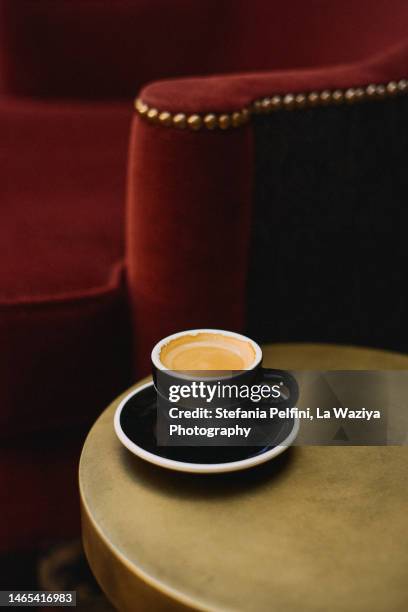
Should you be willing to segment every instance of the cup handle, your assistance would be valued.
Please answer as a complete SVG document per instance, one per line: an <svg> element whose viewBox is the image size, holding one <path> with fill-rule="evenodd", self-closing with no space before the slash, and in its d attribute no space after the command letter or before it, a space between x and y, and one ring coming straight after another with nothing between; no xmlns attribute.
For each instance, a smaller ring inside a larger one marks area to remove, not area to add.
<svg viewBox="0 0 408 612"><path fill-rule="evenodd" d="M271 398L266 399L261 403L268 403L269 406L277 407L283 409L295 407L299 397L299 389L298 384L294 376L290 373L288 371L276 369L261 368L259 384L268 384L269 386L278 385L280 390L280 395L277 399Z"/></svg>

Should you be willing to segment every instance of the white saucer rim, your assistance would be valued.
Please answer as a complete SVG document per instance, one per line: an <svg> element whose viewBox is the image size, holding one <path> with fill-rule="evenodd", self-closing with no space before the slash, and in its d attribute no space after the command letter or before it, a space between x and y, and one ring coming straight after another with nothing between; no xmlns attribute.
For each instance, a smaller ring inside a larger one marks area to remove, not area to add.
<svg viewBox="0 0 408 612"><path fill-rule="evenodd" d="M206 474L213 473L224 473L244 470L264 463L276 457L287 450L292 445L299 431L300 423L298 418L294 418L294 424L289 434L283 441L283 443L261 454L237 461L211 464L205 463L193 463L174 460L159 456L144 449L130 440L123 430L120 423L120 417L123 409L128 400L148 387L155 385L152 381L142 385L131 391L121 400L115 411L114 418L114 430L119 440L129 451L148 462L163 468L181 472Z"/></svg>

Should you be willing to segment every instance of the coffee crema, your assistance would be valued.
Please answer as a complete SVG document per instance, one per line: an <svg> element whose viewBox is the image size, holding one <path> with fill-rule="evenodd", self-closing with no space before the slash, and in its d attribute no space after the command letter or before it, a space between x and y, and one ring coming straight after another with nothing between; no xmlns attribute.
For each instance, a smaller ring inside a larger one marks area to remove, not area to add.
<svg viewBox="0 0 408 612"><path fill-rule="evenodd" d="M209 333L204 332L195 334L187 334L171 340L160 349L160 361L167 369L174 370L194 371L209 370L244 370L249 368L253 365L256 355L255 350L250 342L231 336L227 336L220 333Z"/></svg>

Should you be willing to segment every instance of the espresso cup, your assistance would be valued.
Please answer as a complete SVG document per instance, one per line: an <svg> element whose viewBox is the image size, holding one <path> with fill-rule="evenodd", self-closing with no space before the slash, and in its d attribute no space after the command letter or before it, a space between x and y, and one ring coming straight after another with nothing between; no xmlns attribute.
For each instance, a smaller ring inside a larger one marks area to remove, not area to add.
<svg viewBox="0 0 408 612"><path fill-rule="evenodd" d="M259 402L282 409L295 406L299 395L298 386L294 377L287 371L262 367L262 350L258 344L244 335L229 331L213 329L194 329L173 334L159 341L154 347L151 355L153 379L158 396L168 401L170 390L173 385L187 385L194 381L209 381L223 385L266 385L279 387L279 396L274 398L270 397ZM202 405L202 397L194 398L190 397L179 398L178 405L190 408ZM233 402L225 402L221 405L233 405Z"/></svg>

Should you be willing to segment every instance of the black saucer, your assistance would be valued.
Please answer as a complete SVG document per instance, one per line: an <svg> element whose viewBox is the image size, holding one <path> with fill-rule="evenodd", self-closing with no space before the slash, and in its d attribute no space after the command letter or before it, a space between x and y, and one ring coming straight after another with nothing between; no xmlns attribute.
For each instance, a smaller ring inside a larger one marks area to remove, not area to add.
<svg viewBox="0 0 408 612"><path fill-rule="evenodd" d="M123 436L139 448L158 457L178 462L198 464L223 464L245 460L262 455L281 445L291 436L295 427L295 418L277 419L270 430L269 445L263 446L158 446L156 438L156 421L157 417L156 398L156 391L152 382L129 395L119 407L118 414L115 425L119 437L123 443Z"/></svg>

